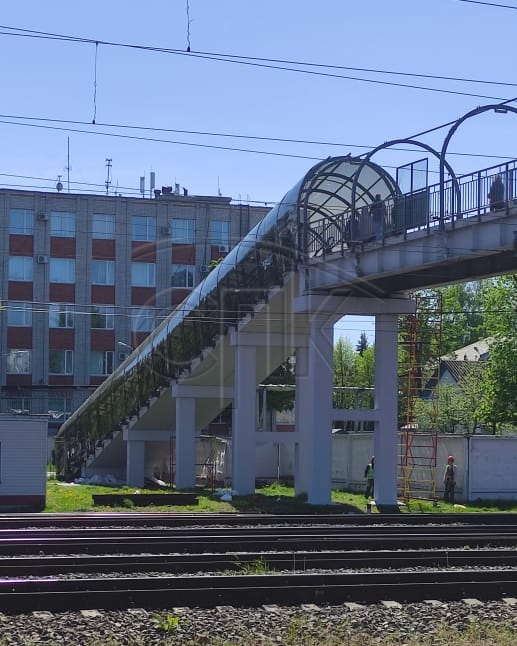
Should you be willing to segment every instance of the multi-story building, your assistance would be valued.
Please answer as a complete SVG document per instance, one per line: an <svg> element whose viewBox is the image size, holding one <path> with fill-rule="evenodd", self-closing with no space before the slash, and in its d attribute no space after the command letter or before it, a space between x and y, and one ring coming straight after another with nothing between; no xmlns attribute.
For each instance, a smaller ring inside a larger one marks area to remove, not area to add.
<svg viewBox="0 0 517 646"><path fill-rule="evenodd" d="M49 430L56 429L173 308L177 306L208 271L210 262L221 257L268 212L269 208L232 203L231 198L195 196L165 186L152 198L0 189L0 216L3 226L0 231L0 298L2 303L0 336L1 412L49 415Z"/></svg>

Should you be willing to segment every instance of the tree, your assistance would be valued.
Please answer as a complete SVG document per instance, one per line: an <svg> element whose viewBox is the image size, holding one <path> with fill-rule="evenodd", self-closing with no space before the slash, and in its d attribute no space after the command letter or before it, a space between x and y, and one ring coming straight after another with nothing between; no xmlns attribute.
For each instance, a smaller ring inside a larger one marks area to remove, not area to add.
<svg viewBox="0 0 517 646"><path fill-rule="evenodd" d="M358 342L356 345L356 351L362 356L363 353L369 346L366 334L364 331L362 331Z"/></svg>
<svg viewBox="0 0 517 646"><path fill-rule="evenodd" d="M350 341L341 337L334 346L333 355L333 381L334 385L342 388L354 386L356 379L356 368L358 355L356 354ZM334 405L339 408L345 408L352 407L353 403L353 392L338 389L334 396Z"/></svg>
<svg viewBox="0 0 517 646"><path fill-rule="evenodd" d="M509 338L501 338L490 345L490 359L487 366L485 381L485 390L478 411L481 419L490 426L494 434L503 429L505 425L511 425L514 429L517 424L517 364L515 360L517 353L517 337L513 336Z"/></svg>
<svg viewBox="0 0 517 646"><path fill-rule="evenodd" d="M276 386L278 388L260 388L259 406L259 410L263 411L263 398L266 397L266 403L268 418L266 426L271 426L271 419L273 411L285 411L294 409L295 399L295 389L288 386L294 386L295 382L295 362L294 358L290 357L277 368L274 370L264 382L264 385Z"/></svg>

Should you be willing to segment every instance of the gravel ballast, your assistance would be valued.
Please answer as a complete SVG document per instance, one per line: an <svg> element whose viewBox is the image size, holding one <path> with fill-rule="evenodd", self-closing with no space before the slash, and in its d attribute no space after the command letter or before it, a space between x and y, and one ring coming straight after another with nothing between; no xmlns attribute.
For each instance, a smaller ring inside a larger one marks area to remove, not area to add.
<svg viewBox="0 0 517 646"><path fill-rule="evenodd" d="M418 636L436 636L432 643L441 644L438 638L445 627L461 633L477 625L517 632L517 600L486 602L469 599L453 603L430 602L406 604L390 603L363 605L353 604L291 607L269 606L254 609L226 607L207 609L174 608L158 611L135 609L120 611L93 610L61 613L38 612L16 615L0 614L0 646L32 646L36 644L76 646L156 646L170 644L189 646L205 644L292 645L322 644L325 638L331 643L347 643L351 636L368 635L380 643L394 637L401 644L408 644Z"/></svg>

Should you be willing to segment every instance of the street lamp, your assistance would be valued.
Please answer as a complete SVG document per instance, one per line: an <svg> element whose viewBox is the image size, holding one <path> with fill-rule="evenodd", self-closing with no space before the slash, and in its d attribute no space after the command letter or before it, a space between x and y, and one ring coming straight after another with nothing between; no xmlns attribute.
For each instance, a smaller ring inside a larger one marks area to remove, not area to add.
<svg viewBox="0 0 517 646"><path fill-rule="evenodd" d="M117 345L124 347L130 351L131 354L133 351L133 347L130 345L122 341L117 341Z"/></svg>

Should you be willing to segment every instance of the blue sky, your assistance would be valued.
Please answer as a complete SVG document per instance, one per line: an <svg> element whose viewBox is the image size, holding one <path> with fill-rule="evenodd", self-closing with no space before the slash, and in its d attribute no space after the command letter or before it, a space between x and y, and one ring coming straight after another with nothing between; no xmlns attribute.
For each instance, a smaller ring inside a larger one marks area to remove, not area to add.
<svg viewBox="0 0 517 646"><path fill-rule="evenodd" d="M455 119L477 106L517 97L514 45L517 22L517 0L360 0L274 0L149 0L145 3L91 0L84 2L27 0L2 5L0 52L2 87L0 185L52 189L60 174L67 190L69 174L71 190L104 190L107 158L111 159L111 189L126 195L139 195L139 178L155 171L157 187L178 183L196 195L221 194L256 203L276 203L317 161L330 155L363 153L387 140L408 137ZM517 155L517 116L489 113L466 122L451 140L449 161L458 174L486 167ZM394 173L396 166L422 158L420 149L382 151L374 160ZM344 320L338 332L355 340L363 328L373 341L371 322ZM439 149L447 129L421 137L424 142ZM33 37L41 32L94 41L86 42ZM430 184L438 180L432 163ZM470 79L465 82L428 76ZM272 65L302 70L271 69Z"/></svg>

